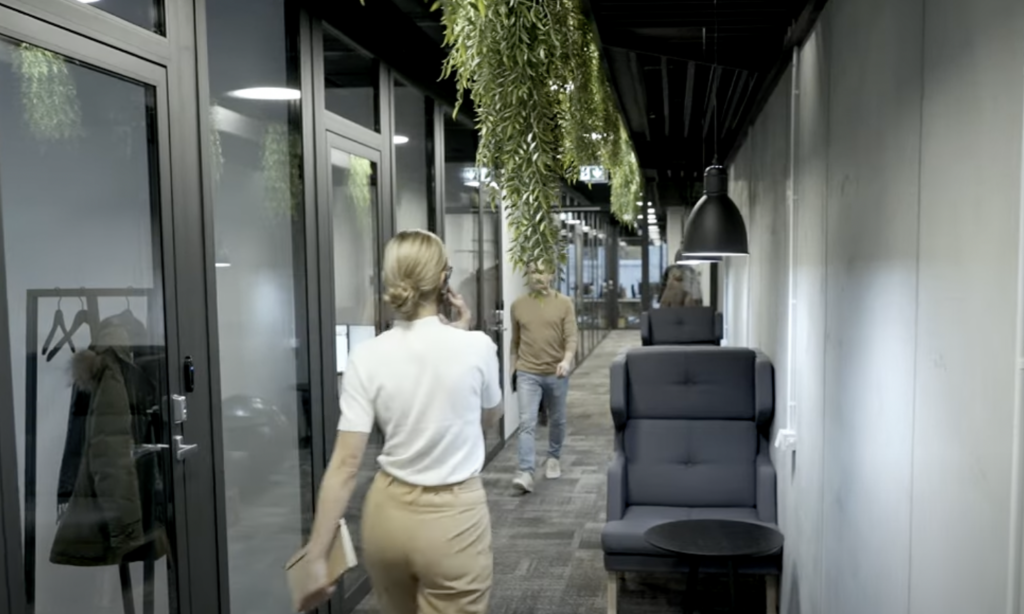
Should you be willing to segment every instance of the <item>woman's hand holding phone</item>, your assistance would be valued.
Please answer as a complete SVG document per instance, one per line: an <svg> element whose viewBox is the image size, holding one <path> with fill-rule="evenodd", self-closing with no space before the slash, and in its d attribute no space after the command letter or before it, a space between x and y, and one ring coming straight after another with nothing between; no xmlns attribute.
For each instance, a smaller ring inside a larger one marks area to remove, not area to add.
<svg viewBox="0 0 1024 614"><path fill-rule="evenodd" d="M462 296L456 293L448 287L445 296L446 300L452 309L452 316L455 320L452 325L462 329L469 330L471 324L472 314L466 303Z"/></svg>

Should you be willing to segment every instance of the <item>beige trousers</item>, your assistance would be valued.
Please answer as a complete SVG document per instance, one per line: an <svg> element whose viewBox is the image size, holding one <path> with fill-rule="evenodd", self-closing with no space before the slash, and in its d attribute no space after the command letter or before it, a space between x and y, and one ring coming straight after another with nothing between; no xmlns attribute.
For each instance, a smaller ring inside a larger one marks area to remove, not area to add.
<svg viewBox="0 0 1024 614"><path fill-rule="evenodd" d="M422 487L408 484L379 471L366 497L362 521L363 558L382 614L483 614L487 612L493 573L491 526L485 491L479 477L458 484L440 487Z"/></svg>

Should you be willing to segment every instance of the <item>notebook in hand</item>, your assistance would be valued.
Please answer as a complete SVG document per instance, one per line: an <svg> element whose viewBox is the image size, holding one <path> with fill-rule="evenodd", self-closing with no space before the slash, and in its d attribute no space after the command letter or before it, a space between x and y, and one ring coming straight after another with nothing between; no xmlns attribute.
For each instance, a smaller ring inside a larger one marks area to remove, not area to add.
<svg viewBox="0 0 1024 614"><path fill-rule="evenodd" d="M331 585L336 584L345 572L357 565L356 555L353 542L345 520L339 522L339 530L329 550L327 563L328 567L327 574ZM305 546L291 558L285 566L294 611L299 612L304 599L320 587L310 585L310 575L307 569L307 551Z"/></svg>

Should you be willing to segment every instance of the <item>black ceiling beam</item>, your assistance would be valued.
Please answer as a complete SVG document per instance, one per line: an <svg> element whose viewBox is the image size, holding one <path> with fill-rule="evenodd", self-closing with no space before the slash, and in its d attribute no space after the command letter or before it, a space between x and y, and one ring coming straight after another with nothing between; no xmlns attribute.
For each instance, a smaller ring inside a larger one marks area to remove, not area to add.
<svg viewBox="0 0 1024 614"><path fill-rule="evenodd" d="M405 80L436 99L453 107L457 97L457 90L453 79L440 80L442 66L447 54L415 21L391 0L375 0L363 4L355 0L347 1L324 2L320 0L305 0L304 5L311 14L321 18L360 49L376 57L383 63L391 68ZM467 95L461 113L472 113L471 101ZM403 42L399 45L394 44L395 40Z"/></svg>
<svg viewBox="0 0 1024 614"><path fill-rule="evenodd" d="M695 148L692 143L688 144L681 139L674 139L660 138L648 141L643 140L638 133L633 133L633 140L640 168L650 170L677 170L684 171L700 169L700 160L691 155Z"/></svg>
<svg viewBox="0 0 1024 614"><path fill-rule="evenodd" d="M706 138L708 131L711 127L711 122L712 114L717 107L718 93L718 89L722 73L721 67L713 67L713 76L710 85L707 101L705 106L706 110L704 122L703 136Z"/></svg>
<svg viewBox="0 0 1024 614"><path fill-rule="evenodd" d="M642 72L639 68L639 61L636 53L628 53L630 71L632 76L631 81L634 87L634 95L641 111L640 115L642 128L647 139L650 140L650 130L647 111L648 107L645 89L645 80Z"/></svg>
<svg viewBox="0 0 1024 614"><path fill-rule="evenodd" d="M687 62L687 77L685 93L684 120L684 137L689 136L690 120L691 116L696 64L693 62Z"/></svg>
<svg viewBox="0 0 1024 614"><path fill-rule="evenodd" d="M754 102L743 115L739 123L739 134L729 149L725 161L726 165L731 164L749 134L749 128L764 109L774 91L792 62L792 54L794 49L804 43L810 34L818 19L827 4L828 0L809 0L803 10L790 29L784 44L773 69L762 84Z"/></svg>
<svg viewBox="0 0 1024 614"><path fill-rule="evenodd" d="M662 56L661 61L662 87L664 114L664 132L666 137L670 134L670 89L668 59Z"/></svg>
<svg viewBox="0 0 1024 614"><path fill-rule="evenodd" d="M701 53L697 53L684 49L682 44L653 40L648 37L642 37L625 33L619 30L609 30L602 36L602 44L607 47L633 53L664 57L670 59L707 65L714 65L713 61ZM718 65L740 70L755 71L763 71L771 67L756 58L752 60L745 60L728 56L719 58Z"/></svg>
<svg viewBox="0 0 1024 614"><path fill-rule="evenodd" d="M747 84L748 73L742 72L738 74L737 79L734 83L735 96L731 91L729 100L724 119L723 126L728 130L732 125L733 117L737 109L737 104L745 90L749 91Z"/></svg>

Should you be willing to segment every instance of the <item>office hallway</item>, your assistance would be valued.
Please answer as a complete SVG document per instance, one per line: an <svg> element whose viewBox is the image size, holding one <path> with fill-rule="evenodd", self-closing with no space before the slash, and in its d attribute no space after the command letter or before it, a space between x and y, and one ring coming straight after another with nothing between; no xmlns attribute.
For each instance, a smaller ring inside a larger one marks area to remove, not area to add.
<svg viewBox="0 0 1024 614"><path fill-rule="evenodd" d="M638 331L612 332L573 374L568 401L568 435L563 454L563 477L556 481L538 480L535 492L524 497L514 493L510 484L516 465L516 446L514 438L483 473L493 517L495 577L489 614L597 614L606 612L606 582L600 538L606 511L606 468L611 456L613 433L608 405L609 365L617 354L640 343ZM683 582L669 577L639 577L629 575L620 591L619 612L631 614L667 614L681 611ZM372 593L356 611L361 614L377 614ZM546 450L547 429L539 429L538 450Z"/></svg>

